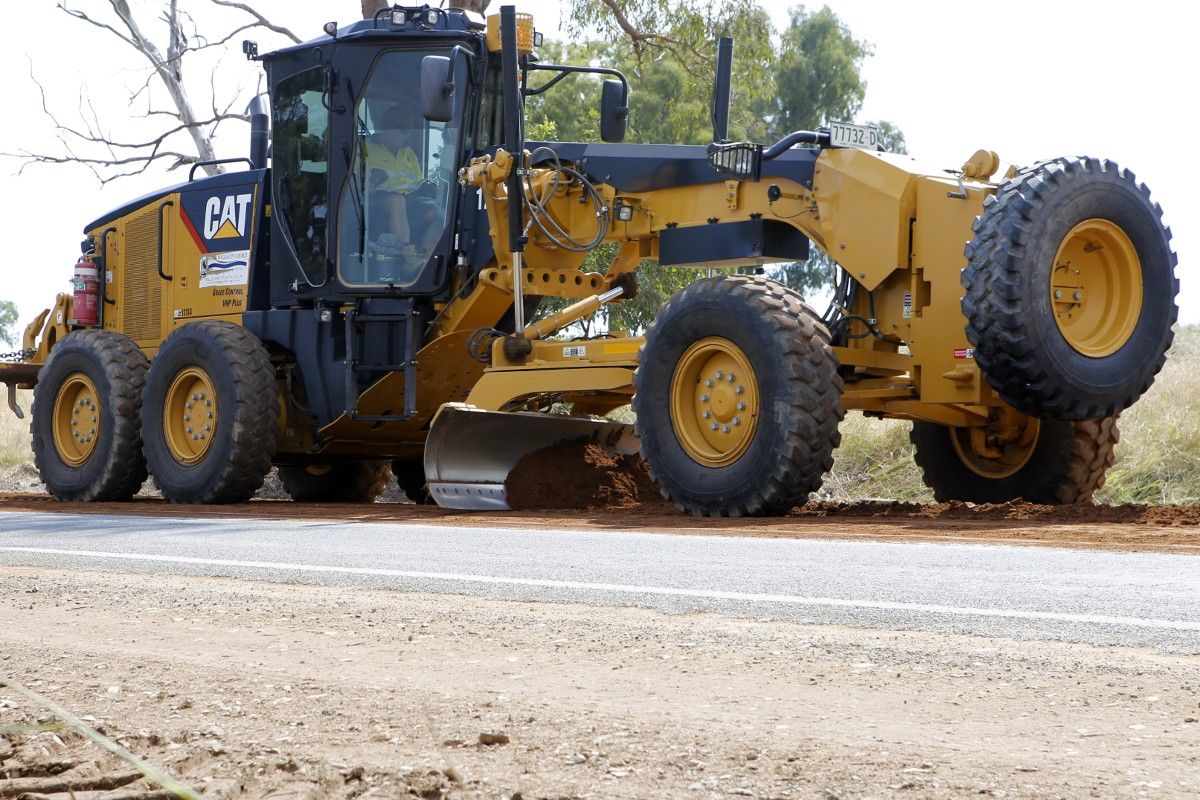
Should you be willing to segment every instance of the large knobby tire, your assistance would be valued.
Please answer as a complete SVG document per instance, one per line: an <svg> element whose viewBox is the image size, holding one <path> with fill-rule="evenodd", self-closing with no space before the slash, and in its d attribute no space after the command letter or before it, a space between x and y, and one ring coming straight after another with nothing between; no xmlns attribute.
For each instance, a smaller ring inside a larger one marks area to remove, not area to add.
<svg viewBox="0 0 1200 800"><path fill-rule="evenodd" d="M360 461L355 462L321 465L299 466L286 465L278 467L278 475L285 489L295 502L309 502L372 503L384 491L390 479L390 464L386 461Z"/></svg>
<svg viewBox="0 0 1200 800"><path fill-rule="evenodd" d="M1075 420L1108 418L1133 404L1149 387L1165 360L1177 314L1175 258L1159 206L1151 201L1148 189L1112 162L1089 158L1060 158L1021 170L985 202L983 214L974 223L975 238L966 247L968 264L962 275L967 335L985 379L1008 404L1034 417Z"/></svg>
<svg viewBox="0 0 1200 800"><path fill-rule="evenodd" d="M804 502L833 464L832 453L840 441L838 425L845 413L841 401L842 384L826 328L798 294L776 282L756 276L734 275L701 280L676 293L659 311L648 330L634 377L636 428L652 478L681 511L707 516L779 515Z"/></svg>
<svg viewBox="0 0 1200 800"><path fill-rule="evenodd" d="M58 500L89 501L126 501L137 492L147 477L139 425L143 387L149 361L129 337L103 330L78 330L58 342L41 370L34 391L31 428L35 465L50 494Z"/></svg>
<svg viewBox="0 0 1200 800"><path fill-rule="evenodd" d="M274 369L261 340L243 328L224 321L202 321L181 326L167 338L148 370L142 414L142 435L148 468L162 494L171 502L205 504L246 502L262 484L276 451L279 410Z"/></svg>
<svg viewBox="0 0 1200 800"><path fill-rule="evenodd" d="M926 422L914 422L910 435L916 461L925 482L939 502L962 501L981 503L1004 503L1020 499L1034 503L1067 505L1091 502L1094 493L1104 485L1107 469L1113 465L1113 450L1119 438L1116 417L1099 420L1072 421L1062 420L1035 420L1036 432L1026 451L1010 461L1006 470L1004 463L989 464L970 450L969 431Z"/></svg>
<svg viewBox="0 0 1200 800"><path fill-rule="evenodd" d="M400 489L412 503L429 505L435 502L428 488L422 459L394 459L391 468Z"/></svg>

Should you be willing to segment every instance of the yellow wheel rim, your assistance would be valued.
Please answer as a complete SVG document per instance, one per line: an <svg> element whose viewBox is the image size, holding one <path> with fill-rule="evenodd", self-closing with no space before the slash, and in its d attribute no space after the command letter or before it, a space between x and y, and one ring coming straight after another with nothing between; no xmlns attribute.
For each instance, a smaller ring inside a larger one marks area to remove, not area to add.
<svg viewBox="0 0 1200 800"><path fill-rule="evenodd" d="M55 397L53 417L53 441L59 457L68 467L80 467L91 457L98 441L102 423L102 418L98 393L92 380L82 372L74 372L64 380Z"/></svg>
<svg viewBox="0 0 1200 800"><path fill-rule="evenodd" d="M952 428L950 432L952 445L963 464L975 474L988 479L1002 479L1014 475L1028 463L1036 447L1040 430L1040 420L1030 417L1022 417L1016 428L1009 431L1007 436L1001 437L990 435L988 428Z"/></svg>
<svg viewBox="0 0 1200 800"><path fill-rule="evenodd" d="M1119 226L1109 220L1089 219L1078 224L1067 234L1057 250L1050 280L1051 305L1058 328L1067 342L1080 354L1096 358L1112 355L1126 343L1135 328L1141 312L1143 291L1141 265L1137 252L1129 238Z"/></svg>
<svg viewBox="0 0 1200 800"><path fill-rule="evenodd" d="M182 464L190 466L202 460L211 448L217 428L218 418L217 396L211 379L205 370L197 366L189 366L180 371L170 384L164 400L163 419L166 441L172 456Z"/></svg>
<svg viewBox="0 0 1200 800"><path fill-rule="evenodd" d="M686 350L677 365L671 381L670 412L674 431L685 452L696 462L709 467L721 467L733 463L744 454L753 439L760 410L756 377L748 359L738 346L723 337L709 337L696 342Z"/></svg>

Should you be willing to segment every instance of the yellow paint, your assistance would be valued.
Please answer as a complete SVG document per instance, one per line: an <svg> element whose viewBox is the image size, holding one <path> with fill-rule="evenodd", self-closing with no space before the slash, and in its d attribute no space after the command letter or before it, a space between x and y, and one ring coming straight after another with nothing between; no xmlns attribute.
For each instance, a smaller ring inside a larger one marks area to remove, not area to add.
<svg viewBox="0 0 1200 800"><path fill-rule="evenodd" d="M681 356L672 375L670 394L670 416L676 437L689 457L706 467L719 468L734 463L743 455L753 440L760 411L757 378L747 356L735 343L721 337L708 337L694 343Z"/></svg>
<svg viewBox="0 0 1200 800"><path fill-rule="evenodd" d="M166 443L171 454L178 462L186 466L191 466L200 462L212 447L219 418L219 410L216 389L208 373L198 366L189 366L179 371L172 380L164 398L162 416Z"/></svg>
<svg viewBox="0 0 1200 800"><path fill-rule="evenodd" d="M92 380L83 372L76 372L67 376L56 393L51 425L54 444L58 456L67 466L75 468L81 467L89 460L98 442L104 422L98 392Z"/></svg>
<svg viewBox="0 0 1200 800"><path fill-rule="evenodd" d="M949 429L952 446L964 466L981 477L998 480L1012 476L1027 464L1036 449L1040 431L1040 423L1038 419L1011 412L1000 416L988 426L956 427Z"/></svg>
<svg viewBox="0 0 1200 800"><path fill-rule="evenodd" d="M1143 291L1140 257L1128 236L1115 222L1094 218L1079 223L1071 229L1060 244L1055 255L1049 288L1051 305L1057 326L1066 341L1078 352L1088 357L1099 358L1116 353L1130 338L1141 314Z"/></svg>

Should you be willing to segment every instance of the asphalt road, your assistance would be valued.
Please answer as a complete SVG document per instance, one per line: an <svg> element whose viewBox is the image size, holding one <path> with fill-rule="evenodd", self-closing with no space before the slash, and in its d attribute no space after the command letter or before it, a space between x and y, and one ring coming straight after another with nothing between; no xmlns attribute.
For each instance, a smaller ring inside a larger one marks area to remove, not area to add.
<svg viewBox="0 0 1200 800"><path fill-rule="evenodd" d="M1167 652L1200 653L1200 561L1197 556L984 545L717 537L613 531L521 530L479 527L266 520L212 520L0 512L0 580L4 564L182 575L214 575L257 580L458 593L492 598L648 607L673 612L706 611L745 616L893 630L902 629L1153 647Z"/></svg>

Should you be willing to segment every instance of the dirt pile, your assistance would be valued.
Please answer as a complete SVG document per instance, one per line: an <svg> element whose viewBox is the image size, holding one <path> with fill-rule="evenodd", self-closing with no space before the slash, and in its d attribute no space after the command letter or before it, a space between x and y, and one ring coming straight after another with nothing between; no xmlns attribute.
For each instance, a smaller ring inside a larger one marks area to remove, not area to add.
<svg viewBox="0 0 1200 800"><path fill-rule="evenodd" d="M649 503L665 504L649 475L644 461L638 455L613 455L593 442L576 441L560 443L524 456L517 464L506 481L509 505L513 510L627 508Z"/></svg>
<svg viewBox="0 0 1200 800"><path fill-rule="evenodd" d="M826 501L812 501L794 510L790 516L811 517L872 518L971 521L1009 520L1055 524L1117 523L1163 526L1200 526L1200 505L1141 505L1133 504L1114 506L1082 504L1078 505L1041 505L1018 500L1000 504L982 504L955 502L927 504L881 500L848 502Z"/></svg>

